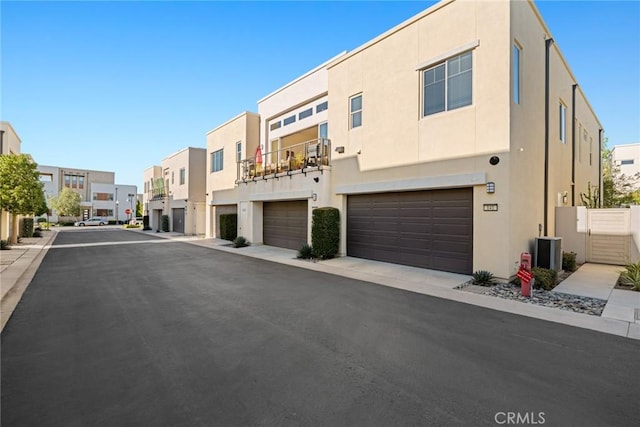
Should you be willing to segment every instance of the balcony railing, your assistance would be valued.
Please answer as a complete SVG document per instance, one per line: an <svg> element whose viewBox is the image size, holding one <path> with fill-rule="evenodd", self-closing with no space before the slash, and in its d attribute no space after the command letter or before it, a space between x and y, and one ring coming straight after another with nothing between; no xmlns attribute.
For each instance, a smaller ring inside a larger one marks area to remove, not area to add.
<svg viewBox="0 0 640 427"><path fill-rule="evenodd" d="M168 196L168 187L162 187L158 188L153 188L147 192L148 200L151 201L160 200L164 200L164 198Z"/></svg>
<svg viewBox="0 0 640 427"><path fill-rule="evenodd" d="M318 138L313 140L290 146L274 151L262 153L262 156L255 156L242 160L237 163L237 182L243 182L252 181L257 178L264 179L271 177L275 177L284 174L290 175L299 171L305 172L311 169L321 169L322 166L330 166L331 143L329 139L323 138Z"/></svg>

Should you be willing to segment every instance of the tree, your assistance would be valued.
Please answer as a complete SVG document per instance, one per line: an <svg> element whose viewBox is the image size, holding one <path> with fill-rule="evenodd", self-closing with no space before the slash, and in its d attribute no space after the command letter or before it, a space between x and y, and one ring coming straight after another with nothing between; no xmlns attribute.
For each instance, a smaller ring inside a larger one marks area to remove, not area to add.
<svg viewBox="0 0 640 427"><path fill-rule="evenodd" d="M80 194L65 186L60 192L57 197L52 197L51 202L52 208L56 210L59 216L72 216L77 218L80 214L81 208L80 204L82 199Z"/></svg>
<svg viewBox="0 0 640 427"><path fill-rule="evenodd" d="M637 188L640 181L640 173L630 176L620 173L620 168L613 163L610 150L607 145L608 140L604 138L602 150L603 180L603 194L602 207L607 208L612 208L624 206L632 204L637 204L640 199L640 192Z"/></svg>
<svg viewBox="0 0 640 427"><path fill-rule="evenodd" d="M142 217L143 215L143 208L142 204L138 199L136 202L136 212L135 216L138 217Z"/></svg>
<svg viewBox="0 0 640 427"><path fill-rule="evenodd" d="M0 207L11 214L13 218L13 224L9 239L11 245L17 243L19 225L17 218L18 215L28 215L41 210L42 206L46 203L43 190L43 185L39 180L39 174L36 163L32 161L31 157L25 154L17 155L0 155Z"/></svg>

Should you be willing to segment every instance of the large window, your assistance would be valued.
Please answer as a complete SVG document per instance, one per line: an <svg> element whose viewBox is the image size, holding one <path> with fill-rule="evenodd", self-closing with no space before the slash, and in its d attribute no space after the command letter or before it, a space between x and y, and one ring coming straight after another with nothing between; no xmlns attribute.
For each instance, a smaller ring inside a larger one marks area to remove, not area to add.
<svg viewBox="0 0 640 427"><path fill-rule="evenodd" d="M472 103L472 52L467 52L432 67L423 72L423 116L463 107Z"/></svg>
<svg viewBox="0 0 640 427"><path fill-rule="evenodd" d="M80 189L84 189L84 176L80 175L66 174L64 174L64 186L70 188Z"/></svg>
<svg viewBox="0 0 640 427"><path fill-rule="evenodd" d="M113 210L111 209L93 209L93 217L110 217L114 216L113 214Z"/></svg>
<svg viewBox="0 0 640 427"><path fill-rule="evenodd" d="M516 44L514 44L513 49L513 102L520 105L521 76L521 64L520 60L521 56L521 48Z"/></svg>
<svg viewBox="0 0 640 427"><path fill-rule="evenodd" d="M362 94L359 94L350 98L350 128L354 128L362 126Z"/></svg>
<svg viewBox="0 0 640 427"><path fill-rule="evenodd" d="M236 143L236 162L240 162L242 159L242 144L240 141Z"/></svg>
<svg viewBox="0 0 640 427"><path fill-rule="evenodd" d="M93 195L93 200L98 201L113 201L114 197L113 193L106 193L94 192Z"/></svg>
<svg viewBox="0 0 640 427"><path fill-rule="evenodd" d="M559 108L559 138L562 143L566 143L566 106L561 102L560 101Z"/></svg>
<svg viewBox="0 0 640 427"><path fill-rule="evenodd" d="M215 172L220 171L223 169L223 149L221 149L212 153L211 154L211 172Z"/></svg>
<svg viewBox="0 0 640 427"><path fill-rule="evenodd" d="M184 185L186 181L186 170L185 168L181 168L179 171L179 185Z"/></svg>

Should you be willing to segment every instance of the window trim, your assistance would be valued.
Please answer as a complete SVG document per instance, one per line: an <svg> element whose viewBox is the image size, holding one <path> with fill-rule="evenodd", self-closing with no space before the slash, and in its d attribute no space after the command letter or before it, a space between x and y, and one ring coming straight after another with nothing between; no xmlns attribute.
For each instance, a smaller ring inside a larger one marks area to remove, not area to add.
<svg viewBox="0 0 640 427"><path fill-rule="evenodd" d="M349 97L349 107L348 105L349 113L349 130L357 128L362 127L363 123L363 92L361 92L356 94ZM360 103L360 109L353 111L352 108L352 100L359 97L361 98ZM353 121L354 115L359 113L360 117L360 123L356 126L353 125Z"/></svg>

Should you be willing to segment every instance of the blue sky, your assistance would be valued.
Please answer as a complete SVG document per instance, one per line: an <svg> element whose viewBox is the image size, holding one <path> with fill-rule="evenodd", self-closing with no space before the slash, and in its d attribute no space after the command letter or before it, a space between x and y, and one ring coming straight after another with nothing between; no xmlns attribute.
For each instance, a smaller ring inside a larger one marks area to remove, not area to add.
<svg viewBox="0 0 640 427"><path fill-rule="evenodd" d="M206 147L205 133L244 110L257 111L257 100L344 50L351 50L427 8L434 1L384 2L216 2L21 2L1 1L1 74L0 119L11 122L23 142L22 150L31 154L39 164L115 171L117 184L136 184L141 192L142 172L148 166L159 164L162 158L186 146ZM640 141L640 2L634 1L540 1L536 3L577 79L603 125L610 146Z"/></svg>

